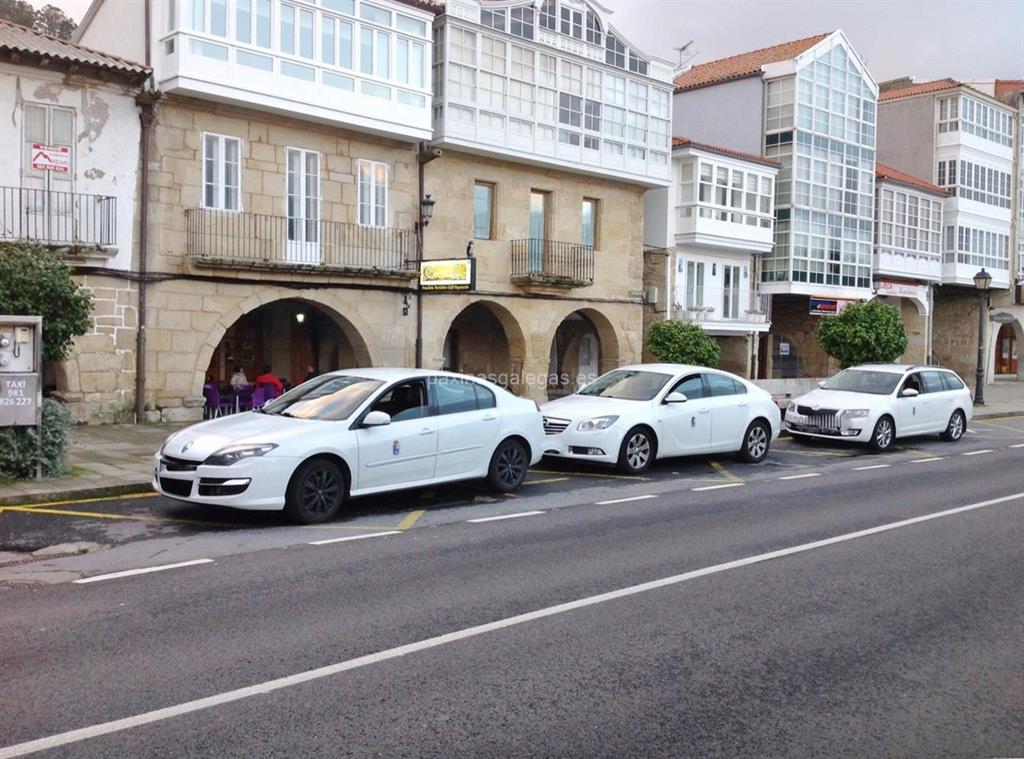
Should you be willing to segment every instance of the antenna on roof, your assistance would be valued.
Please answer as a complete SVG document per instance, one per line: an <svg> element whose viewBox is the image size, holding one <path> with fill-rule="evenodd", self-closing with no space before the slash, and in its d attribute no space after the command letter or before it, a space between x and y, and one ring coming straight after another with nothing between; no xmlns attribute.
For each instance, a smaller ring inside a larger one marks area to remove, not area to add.
<svg viewBox="0 0 1024 759"><path fill-rule="evenodd" d="M694 52L684 58L685 54L693 44L695 40L691 40L679 47L675 47L674 49L677 53L679 58L677 66L677 69L681 69L699 53Z"/></svg>

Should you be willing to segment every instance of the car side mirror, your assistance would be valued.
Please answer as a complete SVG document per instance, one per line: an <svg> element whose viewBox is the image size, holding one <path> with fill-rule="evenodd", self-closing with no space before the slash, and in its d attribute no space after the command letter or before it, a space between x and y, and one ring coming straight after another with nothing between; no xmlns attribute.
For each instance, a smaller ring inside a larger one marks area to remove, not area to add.
<svg viewBox="0 0 1024 759"><path fill-rule="evenodd" d="M386 426L391 424L391 417L388 413L381 411L370 411L364 418L361 426L366 427Z"/></svg>
<svg viewBox="0 0 1024 759"><path fill-rule="evenodd" d="M677 392L670 392L665 398L663 402L667 404L684 403L688 401L687 397L683 393Z"/></svg>
<svg viewBox="0 0 1024 759"><path fill-rule="evenodd" d="M919 392L915 389L911 388L905 388L899 393L899 397L906 397L910 398L918 396Z"/></svg>
<svg viewBox="0 0 1024 759"><path fill-rule="evenodd" d="M822 388L826 383L826 381L824 380L817 383L817 387Z"/></svg>

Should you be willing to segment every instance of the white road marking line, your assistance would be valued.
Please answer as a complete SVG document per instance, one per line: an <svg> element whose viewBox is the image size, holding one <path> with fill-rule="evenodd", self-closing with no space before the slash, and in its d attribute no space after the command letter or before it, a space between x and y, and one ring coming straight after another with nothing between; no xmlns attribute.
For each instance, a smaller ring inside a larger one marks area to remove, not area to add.
<svg viewBox="0 0 1024 759"><path fill-rule="evenodd" d="M992 453L995 451L992 449L981 449L976 451L966 452L960 455L965 456L972 456L990 453Z"/></svg>
<svg viewBox="0 0 1024 759"><path fill-rule="evenodd" d="M575 600L429 638L367 655L226 692L123 718L0 748L0 759L8 759L55 748L161 721L280 690L415 653L572 611L684 583L692 580L811 551L853 540L1024 498L1024 491L1014 494L885 524L878 526L722 563Z"/></svg>
<svg viewBox="0 0 1024 759"><path fill-rule="evenodd" d="M310 542L309 545L314 545L318 546L331 544L377 537L398 534L403 531L398 530L387 531L336 538L327 539Z"/></svg>
<svg viewBox="0 0 1024 759"><path fill-rule="evenodd" d="M967 431L968 433L973 434L980 434L978 431L970 428L968 428Z"/></svg>
<svg viewBox="0 0 1024 759"><path fill-rule="evenodd" d="M1024 443L1022 443L1018 444L1011 445L1008 447L1015 449L1020 448L1024 448Z"/></svg>
<svg viewBox="0 0 1024 759"><path fill-rule="evenodd" d="M821 476L821 473L807 473L803 474L794 475L779 477L778 479L783 481L788 480L796 480L808 478L812 478Z"/></svg>
<svg viewBox="0 0 1024 759"><path fill-rule="evenodd" d="M865 471L886 468L893 466L890 464L876 464L872 465L859 467L854 468L853 471Z"/></svg>
<svg viewBox="0 0 1024 759"><path fill-rule="evenodd" d="M122 571L74 580L73 583L78 584L86 584L108 580L144 574L203 564L214 563L212 559L206 558L176 563Z"/></svg>
<svg viewBox="0 0 1024 759"><path fill-rule="evenodd" d="M746 483L740 482L731 482L727 483L691 488L695 492L710 491L727 488L743 486Z"/></svg>
<svg viewBox="0 0 1024 759"><path fill-rule="evenodd" d="M595 502L595 505L607 505L627 502L643 500L656 498L659 496L652 494L643 495Z"/></svg>
<svg viewBox="0 0 1024 759"><path fill-rule="evenodd" d="M938 461L942 460L946 457L929 457L927 458L913 459L908 463L926 463Z"/></svg>
<svg viewBox="0 0 1024 759"><path fill-rule="evenodd" d="M480 523L510 519L543 514L547 512L540 510L533 511L529 511L483 518L465 520L470 523Z"/></svg>

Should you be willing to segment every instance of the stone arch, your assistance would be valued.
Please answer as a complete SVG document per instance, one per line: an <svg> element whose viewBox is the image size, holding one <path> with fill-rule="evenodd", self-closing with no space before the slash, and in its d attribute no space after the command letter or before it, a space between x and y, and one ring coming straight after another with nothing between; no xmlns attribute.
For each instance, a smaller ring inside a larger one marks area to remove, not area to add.
<svg viewBox="0 0 1024 759"><path fill-rule="evenodd" d="M505 305L492 300L480 299L468 301L461 300L452 307L441 322L446 328L441 332L444 343L441 352L451 364L445 367L452 370L481 375L496 375L488 378L508 387L515 392L521 392L523 367L528 358L526 335L520 321ZM481 335L477 330L485 332L495 324L499 325L505 341L504 345L490 345L491 353L486 358L482 353ZM456 334L457 345L452 344L452 331ZM467 335L473 343L466 339Z"/></svg>
<svg viewBox="0 0 1024 759"><path fill-rule="evenodd" d="M262 306L285 300L295 301L307 304L329 317L351 344L358 366L373 366L373 360L369 347L363 335L370 333L367 327L355 316L342 314L322 297L329 290L295 290L279 287L268 287L260 289L226 312L212 328L197 355L193 370L192 386L196 396L201 396L207 368L215 351L228 331L239 319Z"/></svg>
<svg viewBox="0 0 1024 759"><path fill-rule="evenodd" d="M548 341L543 354L547 357L546 394L549 399L572 392L595 377L621 365L622 345L616 326L605 314L595 308L586 307L570 310L554 321L554 331L537 337Z"/></svg>
<svg viewBox="0 0 1024 759"><path fill-rule="evenodd" d="M1021 361L1012 359L1014 354L1019 354L1024 344L1024 332L1020 319L1014 318L1013 321L1003 323L992 321L990 328L990 348L992 376L1013 377L1021 378ZM1004 349L1008 355L1004 358Z"/></svg>

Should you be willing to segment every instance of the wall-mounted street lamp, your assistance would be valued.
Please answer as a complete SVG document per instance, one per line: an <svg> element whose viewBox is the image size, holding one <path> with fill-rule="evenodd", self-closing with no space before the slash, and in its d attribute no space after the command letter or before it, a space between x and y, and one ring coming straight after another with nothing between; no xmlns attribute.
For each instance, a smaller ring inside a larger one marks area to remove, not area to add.
<svg viewBox="0 0 1024 759"><path fill-rule="evenodd" d="M305 314L302 312L298 312L295 316L296 322L300 324L304 323L305 319Z"/></svg>
<svg viewBox="0 0 1024 759"><path fill-rule="evenodd" d="M433 212L436 201L432 199L430 194L426 194L422 199L420 203L420 212L421 220L414 225L417 232L427 227L432 219Z"/></svg>
<svg viewBox="0 0 1024 759"><path fill-rule="evenodd" d="M979 406L984 406L984 371L985 349L984 336L988 306L988 298L992 277L983 267L973 278L975 287L979 295L979 321L978 344L978 354L976 372L976 381L974 405Z"/></svg>

